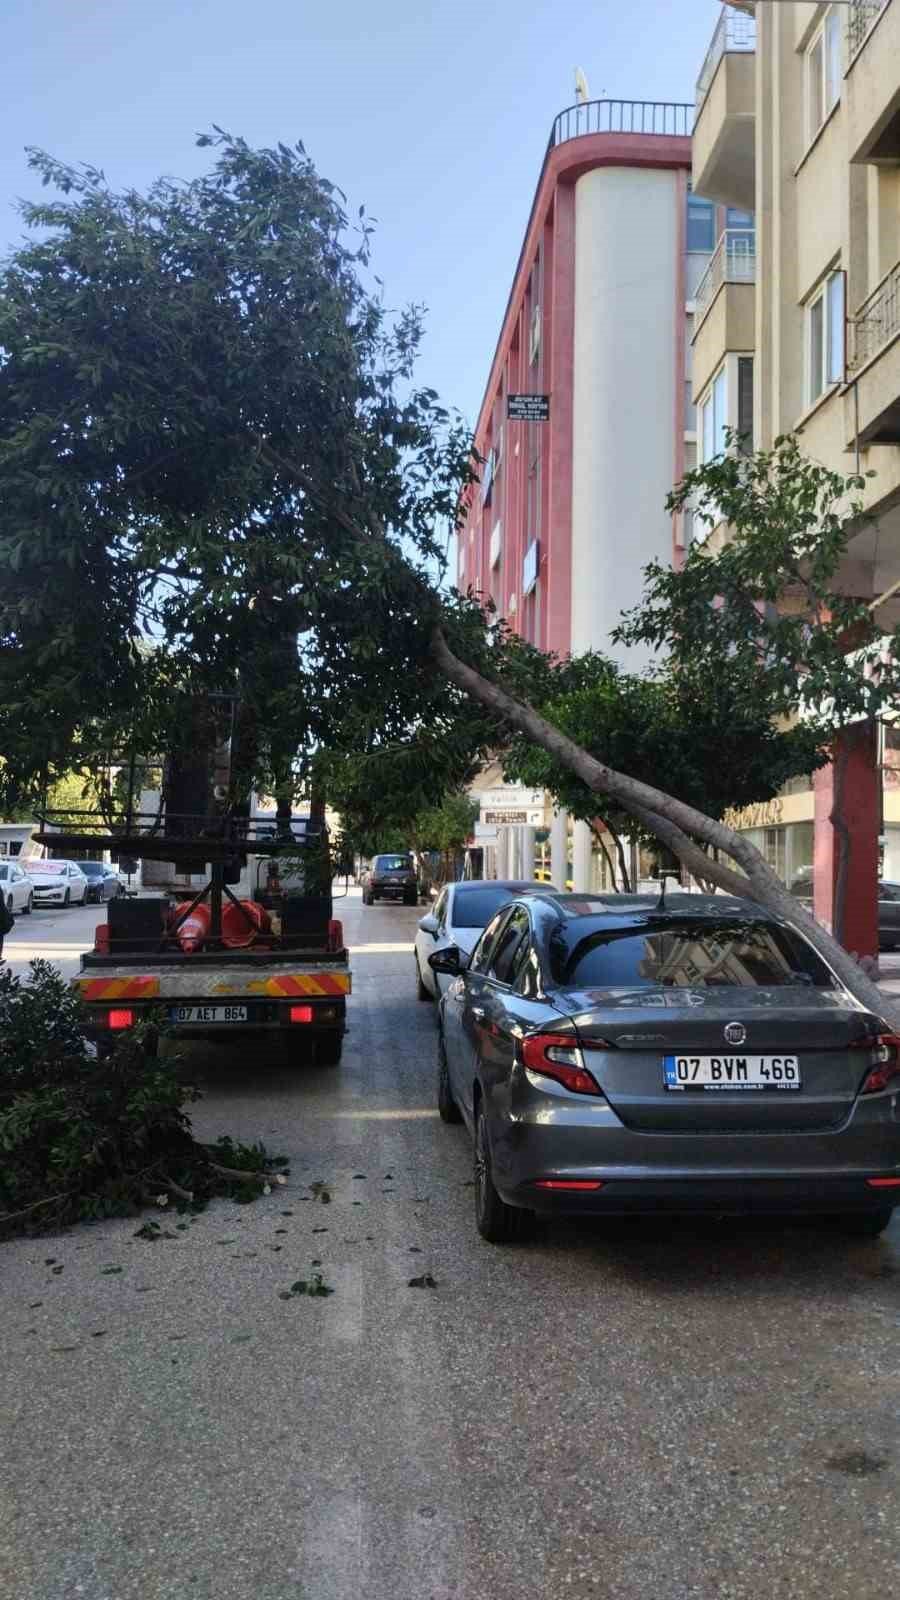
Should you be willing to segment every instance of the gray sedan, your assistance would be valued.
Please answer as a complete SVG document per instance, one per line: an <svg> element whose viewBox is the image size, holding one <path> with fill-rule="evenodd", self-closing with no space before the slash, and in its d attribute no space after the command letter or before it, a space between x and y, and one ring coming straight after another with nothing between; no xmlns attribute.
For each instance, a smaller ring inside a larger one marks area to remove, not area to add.
<svg viewBox="0 0 900 1600"><path fill-rule="evenodd" d="M553 886L518 880L464 880L443 886L432 910L419 921L414 945L417 993L420 1000L427 1001L440 996L451 980L436 973L428 962L434 952L453 944L468 957L486 925L501 906L516 896L530 891L552 893Z"/></svg>
<svg viewBox="0 0 900 1600"><path fill-rule="evenodd" d="M556 896L518 899L491 919L469 960L452 946L431 956L432 967L454 978L440 1004L438 1106L443 1121L465 1120L474 1142L476 1224L485 1239L504 1243L526 1232L535 1213L817 1212L830 1214L853 1232L873 1237L887 1225L900 1198L900 1043L884 1021L856 1001L798 931L747 901L715 896Z"/></svg>

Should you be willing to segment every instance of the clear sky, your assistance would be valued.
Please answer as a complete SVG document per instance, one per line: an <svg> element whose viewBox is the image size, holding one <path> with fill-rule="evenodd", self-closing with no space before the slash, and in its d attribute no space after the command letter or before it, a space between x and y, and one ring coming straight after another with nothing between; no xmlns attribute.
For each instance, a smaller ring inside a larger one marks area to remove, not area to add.
<svg viewBox="0 0 900 1600"><path fill-rule="evenodd" d="M25 165L24 146L37 145L68 161L85 160L103 168L112 184L144 186L161 173L191 177L210 157L194 147L194 134L214 122L256 144L301 139L321 171L379 220L373 267L384 281L389 305L418 301L428 306L428 334L419 377L475 421L552 120L574 97L574 66L587 74L591 96L689 101L720 8L714 0L602 0L593 6L548 0L454 0L453 4L403 0L157 0L5 0L3 11L4 74L0 121L0 243L5 249L22 235L13 202L38 190Z"/></svg>

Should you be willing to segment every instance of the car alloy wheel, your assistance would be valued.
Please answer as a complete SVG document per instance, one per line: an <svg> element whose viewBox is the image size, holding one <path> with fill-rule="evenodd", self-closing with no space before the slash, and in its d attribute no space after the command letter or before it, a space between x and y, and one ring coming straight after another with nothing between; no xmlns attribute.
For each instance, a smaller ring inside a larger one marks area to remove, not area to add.
<svg viewBox="0 0 900 1600"><path fill-rule="evenodd" d="M489 1138L483 1102L479 1101L476 1115L474 1153L474 1193L477 1230L487 1242L500 1244L523 1240L530 1236L534 1225L534 1213L530 1210L508 1206L502 1199L493 1184Z"/></svg>

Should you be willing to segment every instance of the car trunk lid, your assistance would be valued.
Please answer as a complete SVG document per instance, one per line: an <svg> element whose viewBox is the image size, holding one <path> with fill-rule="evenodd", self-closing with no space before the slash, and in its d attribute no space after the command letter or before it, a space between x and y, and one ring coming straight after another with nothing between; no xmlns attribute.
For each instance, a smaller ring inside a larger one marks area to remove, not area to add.
<svg viewBox="0 0 900 1600"><path fill-rule="evenodd" d="M838 1126L846 1119L873 1055L871 1045L881 1024L843 991L813 989L799 984L768 988L744 988L571 991L564 998L585 1049L585 1061L625 1125L649 1131L689 1132L808 1131ZM712 1057L734 1062L746 1056L796 1056L801 1080L799 1089L666 1088L664 1065L665 1056ZM739 1044L729 1042L724 1029L736 1023L746 1034Z"/></svg>

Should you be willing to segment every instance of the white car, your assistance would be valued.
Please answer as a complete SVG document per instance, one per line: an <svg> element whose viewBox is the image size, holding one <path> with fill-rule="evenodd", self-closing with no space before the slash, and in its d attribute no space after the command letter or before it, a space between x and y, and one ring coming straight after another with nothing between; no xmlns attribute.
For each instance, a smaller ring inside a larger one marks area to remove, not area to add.
<svg viewBox="0 0 900 1600"><path fill-rule="evenodd" d="M439 998L453 978L435 974L428 961L430 955L448 945L454 945L466 954L470 954L487 923L507 900L524 893L557 893L551 884L532 881L496 880L463 880L444 886L432 910L419 921L414 945L418 999L425 1001Z"/></svg>
<svg viewBox="0 0 900 1600"><path fill-rule="evenodd" d="M15 913L30 914L34 901L34 895L32 882L17 861L0 861L0 891L9 911Z"/></svg>
<svg viewBox="0 0 900 1600"><path fill-rule="evenodd" d="M75 862L60 860L30 858L23 864L32 884L35 906L85 904L88 893L88 879Z"/></svg>

